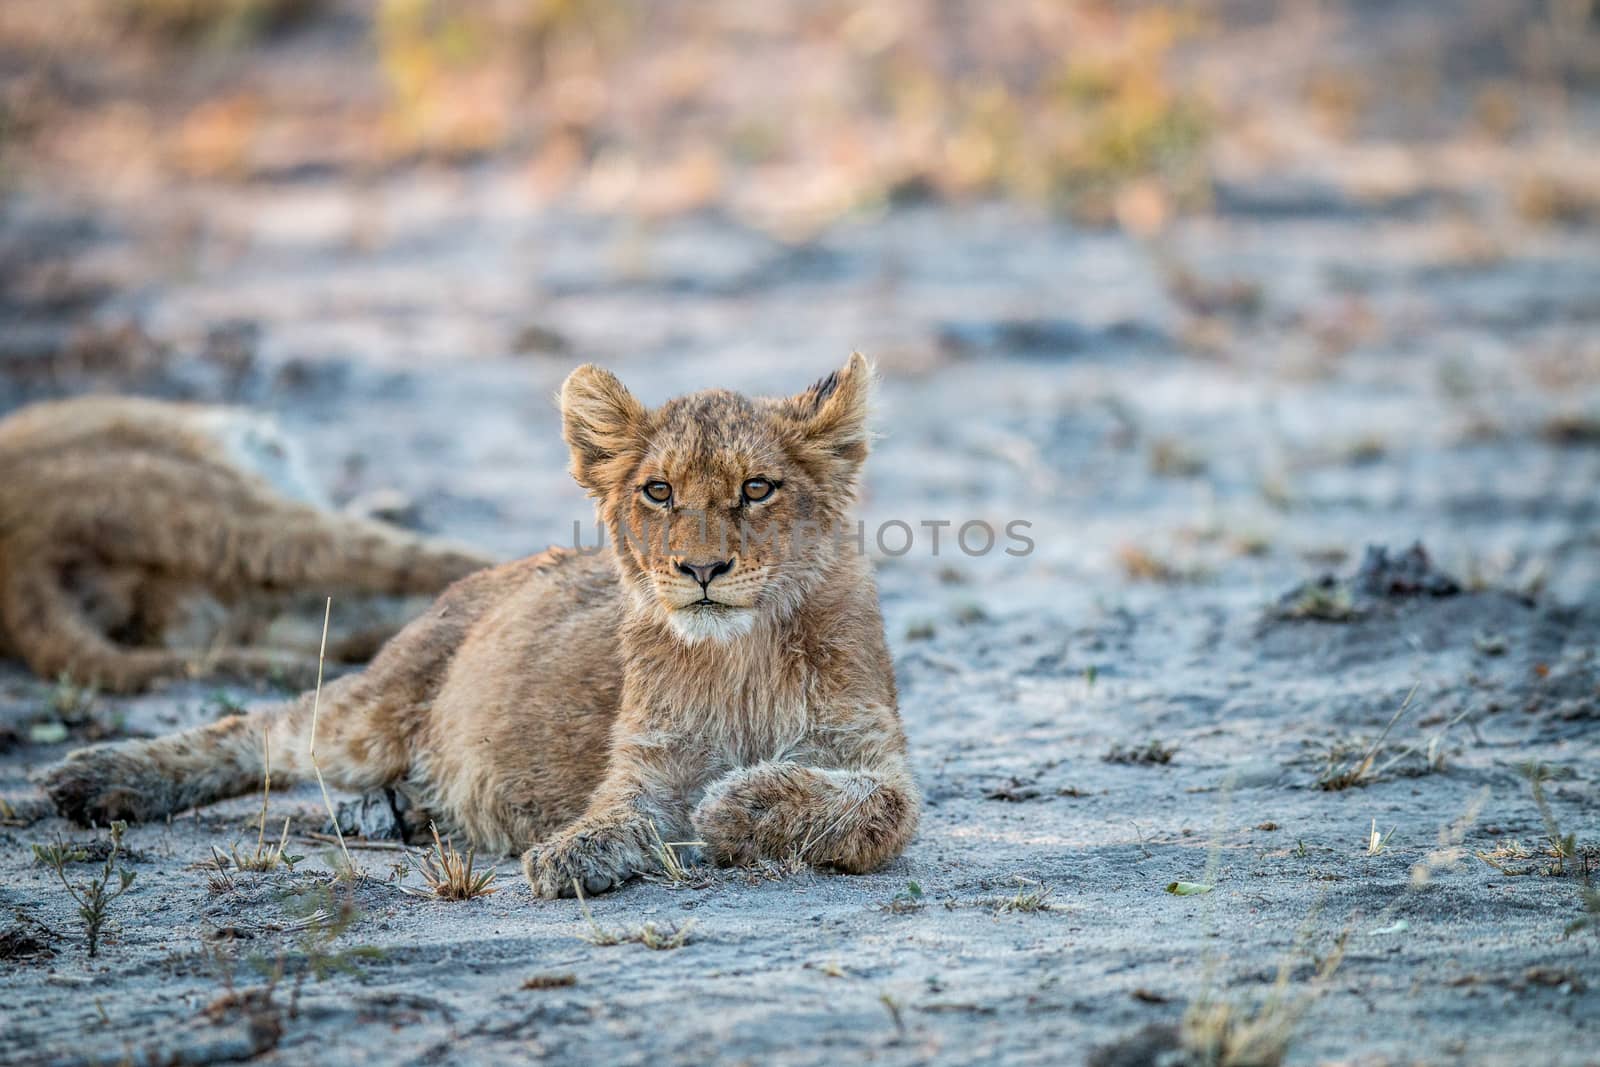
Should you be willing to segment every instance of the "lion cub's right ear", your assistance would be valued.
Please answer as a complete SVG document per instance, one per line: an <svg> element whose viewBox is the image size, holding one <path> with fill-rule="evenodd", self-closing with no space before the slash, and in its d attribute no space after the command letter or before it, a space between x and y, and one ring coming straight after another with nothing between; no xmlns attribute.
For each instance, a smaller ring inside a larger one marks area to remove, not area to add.
<svg viewBox="0 0 1600 1067"><path fill-rule="evenodd" d="M563 436L570 448L572 460L571 470L576 481L592 495L603 496L617 479L624 477L643 448L648 412L611 372L587 363L573 371L564 382L558 399L563 419Z"/></svg>

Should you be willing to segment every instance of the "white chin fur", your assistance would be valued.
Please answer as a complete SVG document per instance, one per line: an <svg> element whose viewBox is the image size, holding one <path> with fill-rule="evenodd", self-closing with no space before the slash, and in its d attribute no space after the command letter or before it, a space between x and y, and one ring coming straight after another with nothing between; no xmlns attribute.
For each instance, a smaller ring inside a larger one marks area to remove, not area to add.
<svg viewBox="0 0 1600 1067"><path fill-rule="evenodd" d="M668 620L674 632L688 645L708 640L717 643L724 643L747 634L753 626L754 614L751 610L722 608L715 610L682 609L670 612Z"/></svg>

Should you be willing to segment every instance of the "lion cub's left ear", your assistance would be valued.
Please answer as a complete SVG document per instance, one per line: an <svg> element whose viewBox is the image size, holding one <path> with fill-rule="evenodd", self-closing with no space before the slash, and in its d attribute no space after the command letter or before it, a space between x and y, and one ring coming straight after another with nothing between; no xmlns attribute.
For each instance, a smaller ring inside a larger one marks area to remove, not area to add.
<svg viewBox="0 0 1600 1067"><path fill-rule="evenodd" d="M832 469L832 473L852 480L868 453L870 443L869 416L874 377L871 365L861 353L853 353L844 367L826 376L804 392L781 402L783 413L794 423L802 460L817 462Z"/></svg>
<svg viewBox="0 0 1600 1067"><path fill-rule="evenodd" d="M566 380L558 397L563 419L563 436L571 451L571 471L576 481L592 495L603 496L617 478L624 477L644 445L648 413L613 373L587 363L573 371Z"/></svg>

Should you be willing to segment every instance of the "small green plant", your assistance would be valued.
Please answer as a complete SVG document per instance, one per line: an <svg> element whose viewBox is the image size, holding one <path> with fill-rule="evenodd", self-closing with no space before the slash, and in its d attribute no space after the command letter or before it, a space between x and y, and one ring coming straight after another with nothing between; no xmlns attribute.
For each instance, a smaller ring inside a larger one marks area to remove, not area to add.
<svg viewBox="0 0 1600 1067"><path fill-rule="evenodd" d="M66 864L84 862L89 858L86 851L68 846L59 838L51 845L33 844L33 851L38 862L51 869L78 905L79 915L86 930L88 955L91 959L97 956L100 938L111 903L129 889L135 879L135 873L125 868L117 870L115 866L126 827L126 822L116 821L111 824L111 842L102 868L97 875L86 882L75 884L68 878L65 870Z"/></svg>
<svg viewBox="0 0 1600 1067"><path fill-rule="evenodd" d="M241 853L236 843L225 853L213 846L215 866L218 871L226 871L230 865L234 871L249 872L267 872L281 865L291 871L305 856L297 854L290 854L286 851L290 818L286 817L280 839L276 845L269 846L259 839L256 849L250 852Z"/></svg>
<svg viewBox="0 0 1600 1067"><path fill-rule="evenodd" d="M297 955L270 960L253 956L250 963L274 985L280 976L292 967L295 974L294 998L297 1003L301 985L309 975L319 982L339 973L355 973L361 961L379 958L384 954L377 946L363 945L334 949L334 942L355 926L364 915L354 900L353 883L336 879L330 884L319 884L290 895L286 905L294 920L281 928L299 932Z"/></svg>
<svg viewBox="0 0 1600 1067"><path fill-rule="evenodd" d="M56 744L64 742L76 731L86 740L99 740L121 732L123 724L122 712L97 716L95 707L98 691L94 685L80 685L69 674L61 673L53 684L43 687L39 712L30 719L26 735L33 744Z"/></svg>
<svg viewBox="0 0 1600 1067"><path fill-rule="evenodd" d="M1535 803L1545 827L1548 853L1556 862L1550 873L1556 875L1564 874L1566 870L1566 861L1576 856L1578 852L1575 834L1563 835L1542 786L1553 776L1548 767L1533 761L1519 766L1519 772L1529 783Z"/></svg>
<svg viewBox="0 0 1600 1067"><path fill-rule="evenodd" d="M65 722L80 722L87 717L98 695L97 687L93 685L81 685L75 682L68 673L61 673L50 690L47 705L50 713Z"/></svg>
<svg viewBox="0 0 1600 1067"><path fill-rule="evenodd" d="M926 904L925 894L920 884L915 881L910 881L904 890L897 894L884 906L885 910L895 913L907 913L921 910Z"/></svg>
<svg viewBox="0 0 1600 1067"><path fill-rule="evenodd" d="M253 954L245 962L265 980L265 985L240 990L234 982L235 957L227 947L230 942L220 942L204 949L224 992L203 1010L205 1015L215 1021L242 1016L250 1021L252 1034L262 1027L275 1036L284 1015L294 1019L306 978L311 977L320 982L338 973L359 973L358 963L384 956L377 946L363 945L335 949L332 945L364 916L355 902L353 883L336 879L288 892L283 899L291 920L281 923L259 924L258 928L298 934L294 950L281 950L273 956ZM273 998L286 975L293 974L292 996L284 1009Z"/></svg>

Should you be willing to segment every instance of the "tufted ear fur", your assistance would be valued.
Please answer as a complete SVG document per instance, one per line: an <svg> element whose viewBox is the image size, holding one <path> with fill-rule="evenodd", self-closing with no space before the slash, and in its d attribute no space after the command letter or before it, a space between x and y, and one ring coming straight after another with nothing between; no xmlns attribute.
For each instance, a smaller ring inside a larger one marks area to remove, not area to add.
<svg viewBox="0 0 1600 1067"><path fill-rule="evenodd" d="M563 418L563 436L571 451L571 471L576 481L593 496L603 496L611 489L614 482L623 476L643 449L648 417L646 409L628 391L613 373L591 364L586 364L573 371L564 382L558 399Z"/></svg>
<svg viewBox="0 0 1600 1067"><path fill-rule="evenodd" d="M844 367L826 376L804 392L781 402L781 410L793 426L800 460L819 469L820 474L852 482L868 452L870 441L868 418L874 380L871 366L861 353L853 353Z"/></svg>

